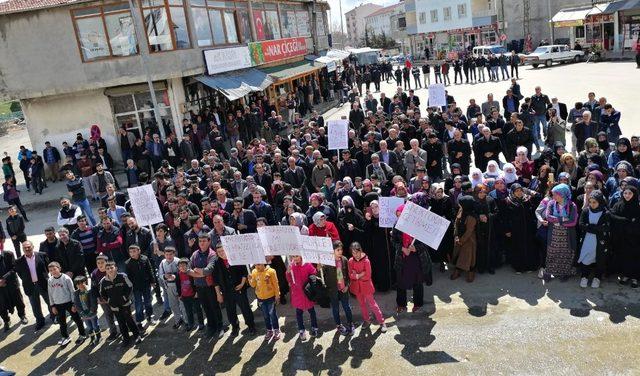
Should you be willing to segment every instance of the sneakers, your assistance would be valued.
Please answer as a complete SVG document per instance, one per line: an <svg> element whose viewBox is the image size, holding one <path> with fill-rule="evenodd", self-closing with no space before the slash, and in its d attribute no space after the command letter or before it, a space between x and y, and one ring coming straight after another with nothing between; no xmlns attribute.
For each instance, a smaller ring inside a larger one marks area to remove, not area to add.
<svg viewBox="0 0 640 376"><path fill-rule="evenodd" d="M95 337L96 336L92 335L90 337L90 345L94 345L96 343L95 341Z"/></svg>
<svg viewBox="0 0 640 376"><path fill-rule="evenodd" d="M82 335L81 334L75 342L76 345L80 345L81 344L85 341L87 337Z"/></svg>
<svg viewBox="0 0 640 376"><path fill-rule="evenodd" d="M313 337L317 337L319 333L319 332L318 328L312 328L310 332L311 336Z"/></svg>
<svg viewBox="0 0 640 376"><path fill-rule="evenodd" d="M58 345L62 347L66 346L67 345L71 342L71 339L68 337L63 337L58 341Z"/></svg>
<svg viewBox="0 0 640 376"><path fill-rule="evenodd" d="M141 343L143 340L144 339L140 336L137 336L134 342L135 342L136 345Z"/></svg>
<svg viewBox="0 0 640 376"><path fill-rule="evenodd" d="M385 323L384 323L380 325L380 330L382 333L386 333L387 331L387 327Z"/></svg>
<svg viewBox="0 0 640 376"><path fill-rule="evenodd" d="M306 332L305 330L300 330L299 333L299 339L303 341L305 341L307 339Z"/></svg>
<svg viewBox="0 0 640 376"><path fill-rule="evenodd" d="M159 322L152 317L148 317L146 321L147 321L147 324L153 326L151 325L155 325Z"/></svg>
<svg viewBox="0 0 640 376"><path fill-rule="evenodd" d="M342 335L347 335L348 330L347 329L346 327L341 324L339 324L338 326L337 324L336 331L338 332Z"/></svg>
<svg viewBox="0 0 640 376"><path fill-rule="evenodd" d="M27 320L26 316L22 316L21 318L20 316L20 323L24 325L28 324L28 320Z"/></svg>
<svg viewBox="0 0 640 376"><path fill-rule="evenodd" d="M347 326L347 334L349 335L353 335L355 331L355 325L352 323Z"/></svg>
<svg viewBox="0 0 640 376"><path fill-rule="evenodd" d="M44 322L40 322L36 324L34 331L37 332L41 330L43 327L44 329L45 324Z"/></svg>
<svg viewBox="0 0 640 376"><path fill-rule="evenodd" d="M280 339L281 337L281 332L277 329L276 328L273 332L273 337L272 335L271 340L276 341Z"/></svg>
<svg viewBox="0 0 640 376"><path fill-rule="evenodd" d="M396 313L400 314L401 313L405 312L406 311L406 307L404 307L398 306L396 309Z"/></svg>
<svg viewBox="0 0 640 376"><path fill-rule="evenodd" d="M588 285L588 279L584 277L582 277L580 281L580 287L582 288L586 288Z"/></svg>
<svg viewBox="0 0 640 376"><path fill-rule="evenodd" d="M412 308L412 312L416 312L420 310L421 308L421 306L416 306L415 304Z"/></svg>
<svg viewBox="0 0 640 376"><path fill-rule="evenodd" d="M600 286L600 280L597 278L593 278L591 286L593 288L599 288Z"/></svg>
<svg viewBox="0 0 640 376"><path fill-rule="evenodd" d="M543 279L544 277L545 270L544 268L540 268L538 272L538 275L537 275L539 279Z"/></svg>
<svg viewBox="0 0 640 376"><path fill-rule="evenodd" d="M270 341L273 336L273 331L271 330L267 330L265 334L264 340L266 341Z"/></svg>

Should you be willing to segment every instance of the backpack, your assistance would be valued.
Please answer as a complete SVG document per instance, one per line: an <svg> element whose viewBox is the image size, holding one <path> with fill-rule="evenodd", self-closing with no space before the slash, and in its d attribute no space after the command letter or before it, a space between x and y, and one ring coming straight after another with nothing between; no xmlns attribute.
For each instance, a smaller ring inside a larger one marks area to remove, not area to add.
<svg viewBox="0 0 640 376"><path fill-rule="evenodd" d="M303 289L305 296L310 300L318 304L323 308L330 308L330 300L326 286L322 282L320 278L314 275L311 275L308 280Z"/></svg>

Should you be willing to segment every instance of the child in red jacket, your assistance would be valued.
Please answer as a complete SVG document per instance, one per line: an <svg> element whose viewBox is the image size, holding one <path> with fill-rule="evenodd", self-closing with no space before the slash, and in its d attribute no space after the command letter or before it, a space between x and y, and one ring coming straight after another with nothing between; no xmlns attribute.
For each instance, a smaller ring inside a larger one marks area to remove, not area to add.
<svg viewBox="0 0 640 376"><path fill-rule="evenodd" d="M314 306L314 302L308 299L304 292L304 287L309 280L310 276L316 274L316 269L311 263L303 263L302 257L298 256L292 256L290 264L286 274L286 278L289 284L291 293L291 304L296 310L296 317L300 340L307 340L303 317L304 310L309 312L311 321L311 336L315 337L318 336L318 326L316 312Z"/></svg>
<svg viewBox="0 0 640 376"><path fill-rule="evenodd" d="M382 313L373 296L375 289L371 280L371 267L369 259L363 251L361 245L357 242L353 242L350 247L352 255L348 262L348 267L350 282L350 290L356 297L359 303L364 321L363 326L370 325L370 318L368 306L370 306L376 319L380 325L380 331L384 333L387 329Z"/></svg>

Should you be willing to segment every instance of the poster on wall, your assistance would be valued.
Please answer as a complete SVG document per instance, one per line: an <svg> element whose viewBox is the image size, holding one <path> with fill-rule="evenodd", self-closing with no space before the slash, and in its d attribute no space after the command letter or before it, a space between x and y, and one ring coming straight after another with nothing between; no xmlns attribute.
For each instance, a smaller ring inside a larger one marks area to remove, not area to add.
<svg viewBox="0 0 640 376"><path fill-rule="evenodd" d="M279 39L281 38L279 22L278 21L278 15L277 11L266 11L265 13L266 17L265 22L265 35L269 40L274 39Z"/></svg>
<svg viewBox="0 0 640 376"><path fill-rule="evenodd" d="M259 10L254 10L253 13L254 23L256 32L256 36L258 40L264 40L265 38L264 22L263 15L263 11Z"/></svg>
<svg viewBox="0 0 640 376"><path fill-rule="evenodd" d="M272 40L261 42L249 43L248 45L253 66L299 56L304 56L307 52L306 42L305 38L284 38L286 39Z"/></svg>
<svg viewBox="0 0 640 376"><path fill-rule="evenodd" d="M308 12L303 11L300 11L296 12L296 22L299 36L306 37L310 36L309 19L309 17Z"/></svg>
<svg viewBox="0 0 640 376"><path fill-rule="evenodd" d="M205 50L204 53L205 62L207 70L207 74L211 75L238 69L248 68L252 66L252 62L249 51L249 47L244 46L239 47L220 49Z"/></svg>
<svg viewBox="0 0 640 376"><path fill-rule="evenodd" d="M324 15L322 13L318 13L316 16L317 35L321 35L319 36L325 35L324 19Z"/></svg>

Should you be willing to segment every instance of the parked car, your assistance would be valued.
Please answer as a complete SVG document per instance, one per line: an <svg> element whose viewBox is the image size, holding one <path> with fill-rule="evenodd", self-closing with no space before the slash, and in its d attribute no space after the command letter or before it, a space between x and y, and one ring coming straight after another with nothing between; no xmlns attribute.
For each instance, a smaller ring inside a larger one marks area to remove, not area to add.
<svg viewBox="0 0 640 376"><path fill-rule="evenodd" d="M504 55L510 58L511 54L504 46L498 45L486 45L484 46L477 46L473 48L472 53L474 57L478 57L482 55L486 57L491 54L498 56Z"/></svg>
<svg viewBox="0 0 640 376"><path fill-rule="evenodd" d="M526 65L530 65L536 68L540 65L544 65L549 68L554 62L566 63L564 62L578 62L582 61L584 55L584 51L577 50L573 50L567 45L548 45L546 46L541 46L529 54L523 57L523 63Z"/></svg>

